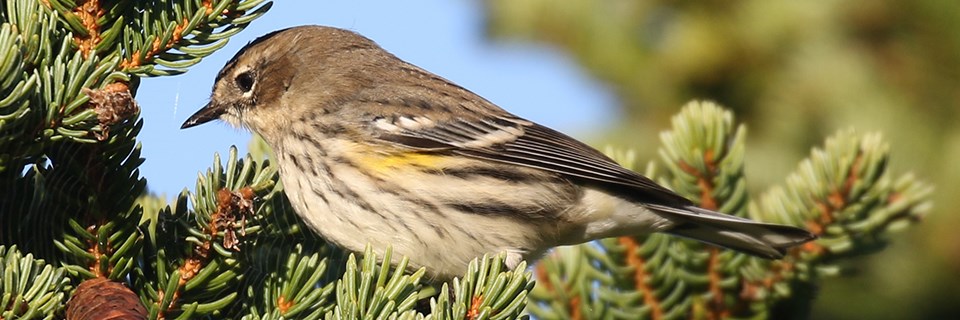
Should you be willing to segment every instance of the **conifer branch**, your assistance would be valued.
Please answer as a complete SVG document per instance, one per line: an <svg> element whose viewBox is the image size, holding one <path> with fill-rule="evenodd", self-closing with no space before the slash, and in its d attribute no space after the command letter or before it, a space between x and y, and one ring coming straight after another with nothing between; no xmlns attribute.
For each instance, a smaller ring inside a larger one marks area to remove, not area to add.
<svg viewBox="0 0 960 320"><path fill-rule="evenodd" d="M43 260L36 259L30 254L23 255L15 246L8 247L0 245L0 275L3 279L0 283L0 319L33 319L37 318L52 319L55 314L61 311L67 299L71 286L64 270L47 263Z"/></svg>
<svg viewBox="0 0 960 320"><path fill-rule="evenodd" d="M808 306L809 297L796 294L793 289L811 285L823 275L835 274L837 267L829 262L872 251L888 241L885 235L919 219L929 207L930 188L909 175L893 180L886 171L888 148L877 135L861 136L847 130L827 140L824 150L815 149L810 159L802 161L799 171L788 178L786 187L774 187L756 203L749 202L743 173L744 131L742 126L735 129L731 114L712 104L695 102L688 105L673 121L673 130L662 134L661 164L667 168L666 174L658 175L653 165L646 175L660 178L661 183L708 208L765 221L806 226L822 236L820 240L791 250L783 260L771 261L662 235L653 235L637 238L606 239L572 248L562 248L545 258L536 269L542 286L535 289L529 311L543 319L573 318L578 319L614 318L619 319L689 317L715 319L772 316L783 302L793 299L793 306ZM613 157L629 165L633 158L630 153L615 153ZM803 314L803 310L793 310L794 314Z"/></svg>
<svg viewBox="0 0 960 320"><path fill-rule="evenodd" d="M0 216L2 243L22 244L21 248L58 265L79 283L83 279L107 279L136 282L149 301L184 301L173 294L162 296L157 288L191 288L201 278L213 276L206 293L224 289L224 276L201 268L185 282L165 271L180 272L165 259L167 253L190 251L184 243L156 237L156 229L140 224L144 209L137 204L145 189L145 181L139 177L140 151L136 139L142 124L134 97L139 76L169 74L183 70L154 68L154 64L173 68L189 66L220 47L229 38L270 7L261 0L246 1L124 2L90 0L77 2L57 0L20 0L2 2L0 33L0 94L0 151L0 178L5 191L0 198L3 207ZM219 256L237 248L239 240L233 229L243 229L243 219L235 221L226 213L213 220L215 238L224 242L208 247ZM180 315L211 312L233 298L222 296L207 300L221 303L181 304ZM143 232L150 233L150 245L156 249L158 240L176 250L151 252L149 256L159 262L152 264L143 260ZM143 274L156 275L159 264L165 283L145 287ZM235 261L214 258L211 264L236 265ZM182 197L179 212L186 212L186 199ZM166 220L174 210L166 208ZM195 238L210 241L214 236Z"/></svg>
<svg viewBox="0 0 960 320"><path fill-rule="evenodd" d="M238 296L238 289L245 279L243 255L252 238L261 229L258 225L261 219L253 220L254 216L263 215L266 209L253 203L258 200L272 200L277 193L275 182L277 178L275 169L248 157L239 161L236 149L232 147L225 168L216 155L214 165L205 175L199 177L195 194L182 193L174 206L165 208L159 215L160 222L151 238L166 241L150 243L146 250L148 255L154 255L158 258L151 264L144 275L155 277L156 282L142 280L135 283L135 288L148 297L151 302L147 307L152 318L174 317L179 318L213 314L222 315L226 306L232 305ZM194 211L188 211L186 204L188 197L192 202Z"/></svg>

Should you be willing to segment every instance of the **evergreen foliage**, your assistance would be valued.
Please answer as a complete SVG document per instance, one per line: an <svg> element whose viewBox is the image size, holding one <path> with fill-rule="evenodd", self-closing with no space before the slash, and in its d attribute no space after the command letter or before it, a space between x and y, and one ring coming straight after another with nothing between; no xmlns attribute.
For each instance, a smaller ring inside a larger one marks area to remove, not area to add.
<svg viewBox="0 0 960 320"><path fill-rule="evenodd" d="M461 277L449 283L430 283L422 269L408 274L404 261L394 267L379 264L391 257L376 257L369 248L361 257L345 253L312 234L294 214L262 144L243 158L233 148L224 160L215 155L212 168L199 176L193 191L183 191L171 205L145 193L146 180L139 176L140 147L136 139L142 124L134 97L139 77L179 74L225 44L226 40L267 11L271 4L262 0L124 1L8 0L0 3L0 93L0 319L60 318L66 314L68 298L84 280L106 279L129 286L146 311L145 318L335 319L340 318L437 319L513 319L530 312L541 318L598 318L755 317L806 303L801 289L836 271L834 261L881 248L888 232L910 223L926 210L929 188L909 176L893 178L886 172L887 148L877 135L859 135L849 130L838 134L810 156L782 187L775 187L753 202L747 193L744 178L744 129L735 125L730 113L708 103L692 103L674 119L672 130L662 135L661 161L647 171L664 184L710 208L767 221L807 226L823 238L794 251L782 261L768 261L661 235L612 239L556 250L535 267L536 277L521 264L516 270L506 270L502 255L477 257ZM73 295L71 303L83 304L90 297Z"/></svg>
<svg viewBox="0 0 960 320"><path fill-rule="evenodd" d="M531 312L543 319L587 318L646 319L701 318L796 318L808 311L813 287L823 277L837 275L839 260L877 250L887 243L889 233L917 221L929 208L930 187L907 175L896 178L886 171L889 149L878 134L858 134L852 130L841 131L827 140L824 148L816 148L787 179L785 185L773 187L756 201L751 201L745 187L744 152L745 127L734 125L732 114L711 103L692 102L673 118L672 129L661 134L660 161L648 166L648 175L704 207L763 221L803 226L820 236L818 240L792 249L783 260L767 260L728 250L722 250L697 242L658 234L646 236L605 239L592 244L560 249L540 262L536 270L540 285L532 293ZM616 157L629 166L633 163L632 154L626 153ZM656 167L667 168L658 174Z"/></svg>

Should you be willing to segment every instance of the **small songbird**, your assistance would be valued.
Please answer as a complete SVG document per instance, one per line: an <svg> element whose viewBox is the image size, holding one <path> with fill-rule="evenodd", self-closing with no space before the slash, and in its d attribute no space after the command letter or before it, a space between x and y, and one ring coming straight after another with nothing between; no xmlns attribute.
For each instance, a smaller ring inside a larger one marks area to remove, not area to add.
<svg viewBox="0 0 960 320"><path fill-rule="evenodd" d="M260 134L275 151L285 192L296 213L316 232L329 241L347 250L362 251L368 243L380 251L391 245L396 254L408 257L412 268L424 267L434 279L448 279L463 274L469 261L484 254L506 252L508 267L514 268L523 260L536 259L551 247L581 243L601 238L664 232L768 258L781 258L787 248L815 239L812 233L795 227L762 223L696 207L691 201L620 165L596 150L564 134L511 114L467 89L391 55L369 39L351 31L321 26L302 26L277 31L258 38L239 51L217 75L210 102L181 125L186 129L218 118Z"/></svg>

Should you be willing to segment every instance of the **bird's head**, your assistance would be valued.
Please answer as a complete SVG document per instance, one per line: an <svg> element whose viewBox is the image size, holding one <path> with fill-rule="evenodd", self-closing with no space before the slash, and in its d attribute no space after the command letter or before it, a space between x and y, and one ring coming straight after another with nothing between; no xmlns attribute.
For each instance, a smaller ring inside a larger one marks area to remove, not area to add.
<svg viewBox="0 0 960 320"><path fill-rule="evenodd" d="M246 45L223 67L216 77L209 103L184 122L181 128L189 128L217 119L223 120L235 126L246 127L268 138L280 134L290 126L290 122L310 116L329 114L343 102L362 88L370 86L377 76L369 74L380 66L380 62L394 58L381 49L372 41L354 32L335 28L320 26L302 26L281 30L265 35Z"/></svg>

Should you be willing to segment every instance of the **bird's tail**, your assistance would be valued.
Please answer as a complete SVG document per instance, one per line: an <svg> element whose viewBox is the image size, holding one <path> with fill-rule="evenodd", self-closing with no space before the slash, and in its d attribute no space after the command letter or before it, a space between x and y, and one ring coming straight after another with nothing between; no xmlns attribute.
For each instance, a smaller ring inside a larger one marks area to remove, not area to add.
<svg viewBox="0 0 960 320"><path fill-rule="evenodd" d="M663 232L727 248L753 255L771 259L777 259L782 258L788 248L816 239L816 235L806 230L790 226L764 223L754 221L692 206L678 208L656 205L648 207L676 222L674 227Z"/></svg>

